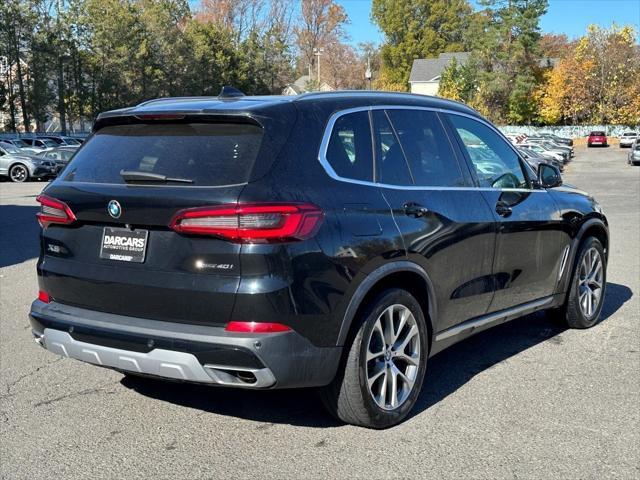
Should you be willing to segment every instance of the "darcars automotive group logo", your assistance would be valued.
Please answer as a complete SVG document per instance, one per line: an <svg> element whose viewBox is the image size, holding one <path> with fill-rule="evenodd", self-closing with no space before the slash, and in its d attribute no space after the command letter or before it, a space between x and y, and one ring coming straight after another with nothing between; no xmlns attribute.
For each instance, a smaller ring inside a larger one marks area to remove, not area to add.
<svg viewBox="0 0 640 480"><path fill-rule="evenodd" d="M118 201L114 200L111 200L108 204L107 209L110 215L114 218L118 218L121 216L122 210L120 205Z"/></svg>

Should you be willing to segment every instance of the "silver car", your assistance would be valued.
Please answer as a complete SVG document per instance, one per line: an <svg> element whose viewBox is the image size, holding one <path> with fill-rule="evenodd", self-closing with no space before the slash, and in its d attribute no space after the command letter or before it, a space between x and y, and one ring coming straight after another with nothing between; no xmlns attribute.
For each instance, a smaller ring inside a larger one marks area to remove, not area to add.
<svg viewBox="0 0 640 480"><path fill-rule="evenodd" d="M6 176L13 182L24 182L32 178L51 178L56 176L57 170L56 162L28 154L11 144L4 142L0 142L0 176Z"/></svg>
<svg viewBox="0 0 640 480"><path fill-rule="evenodd" d="M628 163L629 165L633 165L640 164L640 139L638 139L632 144L631 149L628 155Z"/></svg>

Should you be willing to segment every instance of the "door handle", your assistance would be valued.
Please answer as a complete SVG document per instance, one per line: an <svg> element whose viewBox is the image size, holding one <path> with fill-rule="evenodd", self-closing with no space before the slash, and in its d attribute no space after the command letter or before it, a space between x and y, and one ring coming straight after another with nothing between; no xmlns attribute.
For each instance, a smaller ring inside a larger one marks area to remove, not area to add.
<svg viewBox="0 0 640 480"><path fill-rule="evenodd" d="M429 213L429 209L418 204L413 202L408 202L404 204L404 210L406 215L418 218L424 216Z"/></svg>
<svg viewBox="0 0 640 480"><path fill-rule="evenodd" d="M497 214L501 216L506 217L510 216L512 212L512 208L506 203L502 201L498 201L500 202L497 202L495 210Z"/></svg>

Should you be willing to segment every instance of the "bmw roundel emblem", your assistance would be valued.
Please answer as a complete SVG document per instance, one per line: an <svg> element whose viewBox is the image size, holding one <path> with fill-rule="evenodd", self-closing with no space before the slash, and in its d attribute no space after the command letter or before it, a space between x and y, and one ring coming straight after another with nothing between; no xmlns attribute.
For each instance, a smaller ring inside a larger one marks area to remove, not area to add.
<svg viewBox="0 0 640 480"><path fill-rule="evenodd" d="M121 215L122 211L121 206L118 201L114 200L110 200L108 204L107 209L111 217L115 218L119 218Z"/></svg>

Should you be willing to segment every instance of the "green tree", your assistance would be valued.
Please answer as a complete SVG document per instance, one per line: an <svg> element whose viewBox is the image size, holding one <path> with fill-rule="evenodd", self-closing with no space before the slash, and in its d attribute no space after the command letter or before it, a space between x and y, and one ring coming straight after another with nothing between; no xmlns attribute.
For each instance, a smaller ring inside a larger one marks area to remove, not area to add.
<svg viewBox="0 0 640 480"><path fill-rule="evenodd" d="M465 37L471 18L472 10L467 0L373 0L371 17L385 34L385 42L381 49L382 68L380 85L396 90L407 90L409 76L414 58L436 57L440 52L456 52L465 50L467 43Z"/></svg>
<svg viewBox="0 0 640 480"><path fill-rule="evenodd" d="M546 12L547 0L479 0L480 5L486 7L474 16L469 36L473 53L472 57L478 66L478 93L475 98L475 105L481 111L488 114L492 120L498 122L531 123L537 116L537 103L532 100L538 84L542 79L543 72L540 66L540 53L539 43L541 35L539 25L540 17Z"/></svg>
<svg viewBox="0 0 640 480"><path fill-rule="evenodd" d="M27 95L28 96L25 66L25 57L31 46L32 34L32 26L35 22L36 18L30 4L15 0L8 0L0 5L0 42L2 55L7 57L11 76L10 89L17 85L19 106L21 111L23 127L26 131L30 131L30 120ZM15 107L14 106L12 123L15 129L16 123ZM11 90L10 95L10 101L13 105L14 94Z"/></svg>

